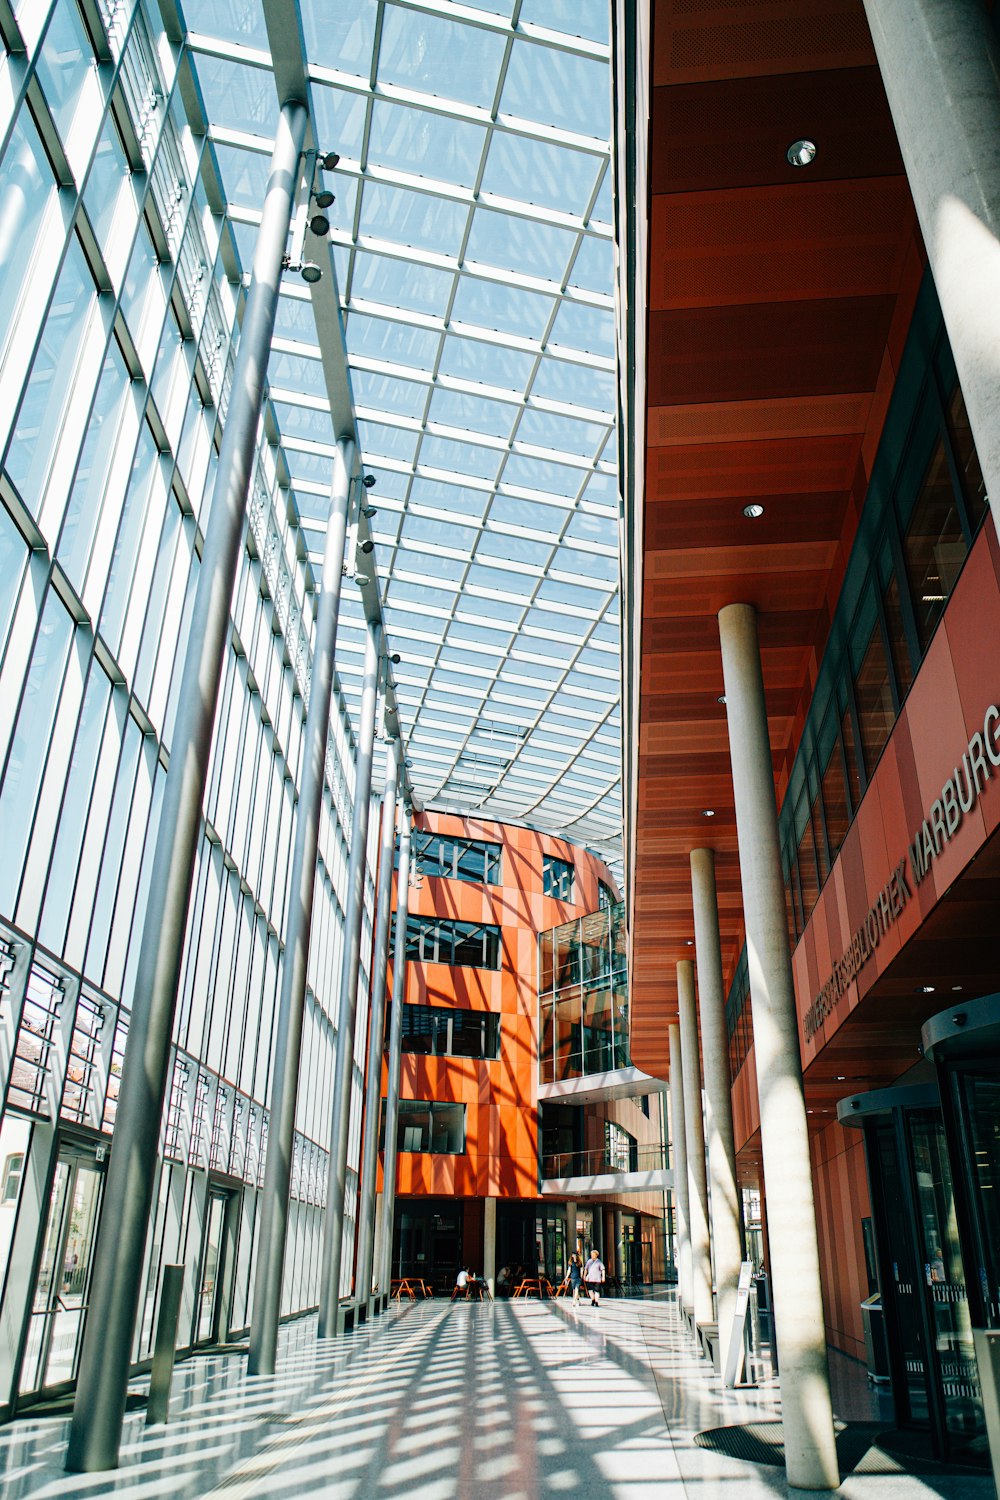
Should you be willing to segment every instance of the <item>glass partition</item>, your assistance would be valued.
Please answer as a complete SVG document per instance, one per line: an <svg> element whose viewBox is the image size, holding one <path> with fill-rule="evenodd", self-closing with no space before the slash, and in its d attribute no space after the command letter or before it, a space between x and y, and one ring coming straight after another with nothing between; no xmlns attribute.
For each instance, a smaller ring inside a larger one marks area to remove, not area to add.
<svg viewBox="0 0 1000 1500"><path fill-rule="evenodd" d="M618 902L539 935L539 1055L540 1081L546 1083L601 1073L630 1066L629 1022L624 903Z"/></svg>

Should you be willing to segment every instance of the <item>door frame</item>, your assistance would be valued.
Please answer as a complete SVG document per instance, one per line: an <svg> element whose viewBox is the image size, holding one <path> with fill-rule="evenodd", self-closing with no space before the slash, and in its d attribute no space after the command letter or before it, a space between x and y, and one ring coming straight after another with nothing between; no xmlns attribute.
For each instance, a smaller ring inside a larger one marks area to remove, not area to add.
<svg viewBox="0 0 1000 1500"><path fill-rule="evenodd" d="M201 1350L228 1342L230 1335L238 1232L243 1184L233 1179L221 1177L212 1174L209 1178L205 1194L195 1283L190 1348ZM201 1293L208 1242L212 1198L223 1201L223 1208L219 1239L219 1253L211 1333L205 1337L199 1337L201 1309Z"/></svg>

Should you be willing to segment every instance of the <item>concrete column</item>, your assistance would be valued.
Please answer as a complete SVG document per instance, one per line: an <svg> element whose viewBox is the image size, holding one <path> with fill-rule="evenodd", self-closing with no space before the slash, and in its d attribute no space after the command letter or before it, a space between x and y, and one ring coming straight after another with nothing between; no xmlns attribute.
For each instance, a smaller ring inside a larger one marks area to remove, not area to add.
<svg viewBox="0 0 1000 1500"><path fill-rule="evenodd" d="M350 439L339 441L334 462L321 584L316 618L315 639L294 838L291 885L275 1043L265 1177L260 1202L260 1224L248 1365L249 1374L272 1374L275 1367L287 1225L308 960L315 886L319 820L324 786L331 694L348 510L355 445Z"/></svg>
<svg viewBox="0 0 1000 1500"><path fill-rule="evenodd" d="M1000 401L997 394L1000 369L1000 41L983 0L864 0L872 37L965 400L995 523L1000 515Z"/></svg>
<svg viewBox="0 0 1000 1500"><path fill-rule="evenodd" d="M595 1203L592 1208L592 1221L591 1248L597 1248L603 1260L603 1230L602 1226L603 1216L603 1210Z"/></svg>
<svg viewBox="0 0 1000 1500"><path fill-rule="evenodd" d="M624 1280L625 1274L625 1263L623 1237L623 1214L620 1209L616 1209L613 1214L614 1234L614 1266L615 1274L620 1280Z"/></svg>
<svg viewBox="0 0 1000 1500"><path fill-rule="evenodd" d="M284 255L298 181L308 111L301 103L287 103L280 112L228 408L185 655L136 977L135 993L120 1087L114 1145L109 1164L65 1467L74 1472L105 1470L117 1465L134 1331L143 1279L143 1264L195 858L202 831L202 811L222 669L230 639L230 606L243 537L247 500Z"/></svg>
<svg viewBox="0 0 1000 1500"><path fill-rule="evenodd" d="M380 850L376 899L376 925L372 969L369 1041L358 1215L358 1238L356 1292L360 1302L371 1297L374 1260L374 1221L381 1106L386 983L392 882L395 842L397 780L401 747L398 741L392 741L387 748L382 807Z"/></svg>
<svg viewBox="0 0 1000 1500"><path fill-rule="evenodd" d="M677 962L679 1023L684 1081L684 1107L688 1194L688 1228L691 1254L692 1300L695 1323L699 1326L714 1322L714 1309L702 1098L702 1087L695 991L694 966L690 959Z"/></svg>
<svg viewBox="0 0 1000 1500"><path fill-rule="evenodd" d="M569 1257L577 1251L577 1237L576 1233L577 1219L577 1202L570 1200L565 1204L566 1224L566 1260L568 1269Z"/></svg>
<svg viewBox="0 0 1000 1500"><path fill-rule="evenodd" d="M406 984L406 933L408 906L411 823L408 809L404 808L401 819L400 836L400 852L397 877L397 902L395 939L393 953L393 979L386 1103L383 1184L383 1245L382 1278L386 1291L390 1289L397 1166L396 1140L397 1136L403 1012Z"/></svg>
<svg viewBox="0 0 1000 1500"><path fill-rule="evenodd" d="M370 624L367 631L359 722L351 845L345 903L345 920L339 1002L329 1166L317 1334L320 1338L336 1336L344 1234L347 1166L357 1007L361 932L364 897L375 719L381 664L381 629Z"/></svg>
<svg viewBox="0 0 1000 1500"><path fill-rule="evenodd" d="M711 849L696 849L690 853L697 968L697 981L704 1073L707 1150L710 1187L711 1236L714 1255L721 1369L725 1370L729 1337L732 1327L743 1244L741 1202L736 1170L730 1072L715 870L715 855Z"/></svg>
<svg viewBox="0 0 1000 1500"><path fill-rule="evenodd" d="M788 1483L803 1489L837 1488L839 1477L833 1427L810 1156L780 854L773 771L755 610L747 604L726 605L719 617L749 968L764 1173L768 1193L776 1332L781 1372L782 1414Z"/></svg>
<svg viewBox="0 0 1000 1500"><path fill-rule="evenodd" d="M496 1270L497 1197L487 1196L484 1200L484 1263L483 1274L491 1296L495 1296Z"/></svg>
<svg viewBox="0 0 1000 1500"><path fill-rule="evenodd" d="M670 1066L668 1103L670 1117L677 1229L676 1244L678 1275L678 1296L681 1307L688 1315L693 1317L693 1289L689 1224L689 1195L685 1119L682 1045L679 1024L670 1024L668 1028Z"/></svg>

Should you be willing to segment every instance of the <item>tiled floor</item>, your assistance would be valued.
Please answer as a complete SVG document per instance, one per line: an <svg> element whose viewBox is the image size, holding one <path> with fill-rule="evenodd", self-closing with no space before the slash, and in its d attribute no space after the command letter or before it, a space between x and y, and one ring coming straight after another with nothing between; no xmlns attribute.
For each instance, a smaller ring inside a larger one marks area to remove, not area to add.
<svg viewBox="0 0 1000 1500"><path fill-rule="evenodd" d="M331 1500L522 1500L564 1495L577 1500L765 1500L790 1494L782 1470L739 1462L695 1445L694 1434L709 1428L777 1417L775 1388L723 1394L708 1365L699 1359L671 1299L607 1302L598 1310L529 1302L470 1305L429 1302L391 1314L337 1344L316 1341L311 1320L283 1329L279 1376L248 1379L241 1355L207 1356L186 1362L176 1371L170 1426L146 1430L142 1412L128 1416L122 1468L113 1475L69 1476L60 1468L67 1423L63 1419L21 1420L0 1430L0 1491L7 1500L118 1495L134 1500L205 1497ZM969 1474L926 1478L880 1473L849 1476L841 1492L852 1500L993 1500L992 1481ZM864 1407L863 1383L839 1380Z"/></svg>

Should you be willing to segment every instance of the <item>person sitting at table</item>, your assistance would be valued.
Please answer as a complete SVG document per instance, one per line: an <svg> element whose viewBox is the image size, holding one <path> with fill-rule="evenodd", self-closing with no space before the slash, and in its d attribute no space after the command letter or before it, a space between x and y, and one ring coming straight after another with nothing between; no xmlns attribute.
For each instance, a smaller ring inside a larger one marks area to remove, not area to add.
<svg viewBox="0 0 1000 1500"><path fill-rule="evenodd" d="M496 1279L496 1288L499 1295L509 1295L511 1288L511 1270L509 1266L505 1264L501 1269Z"/></svg>
<svg viewBox="0 0 1000 1500"><path fill-rule="evenodd" d="M468 1297L469 1271L463 1267L458 1272L451 1300L455 1300L458 1296Z"/></svg>

